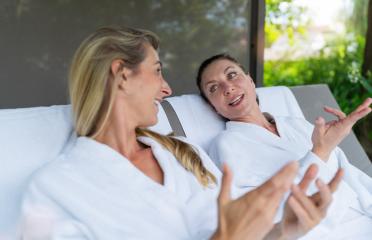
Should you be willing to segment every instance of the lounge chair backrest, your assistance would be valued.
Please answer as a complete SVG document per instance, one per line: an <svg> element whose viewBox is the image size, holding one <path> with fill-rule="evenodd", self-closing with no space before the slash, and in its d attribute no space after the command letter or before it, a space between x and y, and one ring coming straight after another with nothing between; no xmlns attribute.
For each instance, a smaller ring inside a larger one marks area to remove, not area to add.
<svg viewBox="0 0 372 240"><path fill-rule="evenodd" d="M174 132L184 132L187 138L201 146L207 151L212 139L221 131L225 128L225 120L218 116L208 103L207 103L197 94L189 94L185 95L172 97L166 99L172 106L176 114L168 113L168 118L172 118L171 123L177 122L176 117L181 124L173 125ZM259 104L262 111L271 113L277 116L290 116L304 118L304 116L295 98L291 92L287 87L268 87L264 88L257 88L257 93L259 100Z"/></svg>
<svg viewBox="0 0 372 240"><path fill-rule="evenodd" d="M260 107L262 111L266 111L278 116L288 116L304 118L313 123L317 116L322 116L328 121L335 118L323 111L323 106L326 105L339 109L337 103L327 85L323 84L311 85L294 87L290 88L284 87L273 87L257 88L257 94L260 100ZM171 125L176 131L180 133L184 132L187 137L194 142L197 143L207 150L211 141L220 131L224 129L224 120L219 117L214 111L199 95L187 95L172 97L167 99L171 104L173 108L167 115L172 118ZM372 177L372 165L370 160L353 132L339 145L343 150L352 164ZM173 124L173 122L179 122L182 124Z"/></svg>
<svg viewBox="0 0 372 240"><path fill-rule="evenodd" d="M327 120L335 119L331 115L324 112L322 107L326 105L328 106L340 109L328 86L325 84L318 84L316 85L311 85L291 87L291 90L295 96L305 116L308 121L313 122L317 116L323 116ZM372 176L372 165L370 160L353 132L343 140L339 146L345 153L351 163L366 173L370 176Z"/></svg>

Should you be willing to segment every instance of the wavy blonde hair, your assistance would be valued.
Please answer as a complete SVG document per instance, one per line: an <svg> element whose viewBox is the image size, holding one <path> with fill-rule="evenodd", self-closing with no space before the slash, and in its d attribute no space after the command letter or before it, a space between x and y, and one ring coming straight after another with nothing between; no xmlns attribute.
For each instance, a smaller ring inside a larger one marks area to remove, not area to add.
<svg viewBox="0 0 372 240"><path fill-rule="evenodd" d="M116 94L116 84L109 83L115 79L111 71L111 65L114 60L119 59L124 59L124 67L135 69L146 58L146 53L145 44L150 44L156 51L159 46L159 39L155 34L149 31L145 30L129 28L121 28L105 27L98 30L84 40L76 51L71 64L69 75L69 88L70 98L74 115L74 122L76 131L78 136L85 136L93 138L100 134L103 130L108 120ZM216 182L215 176L206 169L203 165L200 157L197 152L191 145L170 136L165 136L146 129L138 129L136 131L137 136L146 136L154 139L170 152L174 154L176 158L185 169L193 173L197 179L204 187Z"/></svg>

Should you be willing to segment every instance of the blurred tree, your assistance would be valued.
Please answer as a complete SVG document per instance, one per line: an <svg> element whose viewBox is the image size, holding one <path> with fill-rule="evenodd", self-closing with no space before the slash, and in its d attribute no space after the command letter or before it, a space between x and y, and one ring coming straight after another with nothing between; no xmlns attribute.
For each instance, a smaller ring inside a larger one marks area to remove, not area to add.
<svg viewBox="0 0 372 240"><path fill-rule="evenodd" d="M294 43L294 37L296 33L301 35L305 34L305 30L310 20L303 14L307 8L294 4L294 0L265 0L266 7L265 26L265 47L270 47L278 38L284 34L287 35L291 45Z"/></svg>
<svg viewBox="0 0 372 240"><path fill-rule="evenodd" d="M352 32L355 34L364 36L367 29L367 20L366 22L367 16L367 9L368 1L370 0L353 0L352 3L353 6L352 11L349 17L346 17L345 22L348 31ZM345 15L344 11L339 15L345 16Z"/></svg>
<svg viewBox="0 0 372 240"><path fill-rule="evenodd" d="M364 53L363 64L362 68L362 72L365 77L367 77L368 72L372 73L372 0L369 1L368 12L368 26L366 34L366 41Z"/></svg>
<svg viewBox="0 0 372 240"><path fill-rule="evenodd" d="M362 75L366 78L365 87L368 92L368 96L372 98L372 0L369 0L368 9L368 22L365 40L365 45L363 61L362 70ZM367 151L372 162L372 118L371 113L368 117L357 126L358 127L357 131L358 131L359 138L362 144Z"/></svg>

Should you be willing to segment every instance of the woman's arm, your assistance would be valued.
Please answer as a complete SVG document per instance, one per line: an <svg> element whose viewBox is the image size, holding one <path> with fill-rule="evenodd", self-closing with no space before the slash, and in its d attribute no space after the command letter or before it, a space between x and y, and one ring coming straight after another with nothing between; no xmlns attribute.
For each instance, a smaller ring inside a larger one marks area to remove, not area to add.
<svg viewBox="0 0 372 240"><path fill-rule="evenodd" d="M322 118L318 117L315 123L315 126L312 137L313 147L312 151L323 160L327 161L332 150L350 133L352 128L356 122L370 113L371 111L372 98L368 98L351 113L347 117L343 112L339 110L328 107L323 108L325 111L336 116L338 120L327 122Z"/></svg>
<svg viewBox="0 0 372 240"><path fill-rule="evenodd" d="M285 207L282 221L276 224L272 230L265 239L296 239L304 235L320 223L325 217L329 206L332 201L332 195L336 190L341 181L343 175L343 171L339 170L330 182L326 185L319 179L315 180L319 191L311 196L306 195L307 188L317 175L318 167L314 164L309 167L301 181L298 185L293 185L291 194L287 200Z"/></svg>
<svg viewBox="0 0 372 240"><path fill-rule="evenodd" d="M315 177L317 172L317 167L314 165L309 168L302 180L297 187L292 187L292 193L288 199L285 210L283 221L273 226L273 220L278 206L284 195L289 189L297 172L298 166L296 162L291 162L284 167L275 175L261 186L250 192L235 200L231 200L230 195L230 190L232 174L226 165L224 167L224 172L220 194L218 199L219 213L219 223L218 228L211 240L240 239L295 239L305 234L314 227L325 217L327 209L332 199L331 194L337 189L342 177L342 171L339 171L328 185L317 182L319 192L309 197L304 194L306 190Z"/></svg>
<svg viewBox="0 0 372 240"><path fill-rule="evenodd" d="M222 240L227 239L231 240L238 239L249 239L251 240L264 238L273 226L273 219L280 203L284 195L289 189L298 170L298 164L295 162L291 162L284 167L275 175L261 186L252 191L247 193L235 200L231 200L230 194L230 190L232 178L232 173L225 164L224 167L224 174L222 180L221 189L218 200L219 215L218 224L218 229L212 237L213 240Z"/></svg>

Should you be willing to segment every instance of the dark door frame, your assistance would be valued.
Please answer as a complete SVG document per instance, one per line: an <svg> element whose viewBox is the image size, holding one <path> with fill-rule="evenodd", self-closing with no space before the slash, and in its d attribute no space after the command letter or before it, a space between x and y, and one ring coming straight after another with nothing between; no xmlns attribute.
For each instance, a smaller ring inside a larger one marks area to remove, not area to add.
<svg viewBox="0 0 372 240"><path fill-rule="evenodd" d="M247 59L248 66L248 70L251 76L255 82L257 87L263 86L264 49L265 40L264 36L265 10L265 0L247 0L248 25L248 34L247 38L248 42L247 47L248 54L247 52L248 61Z"/></svg>

